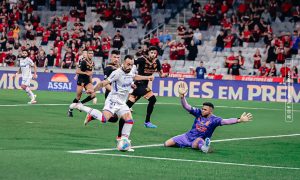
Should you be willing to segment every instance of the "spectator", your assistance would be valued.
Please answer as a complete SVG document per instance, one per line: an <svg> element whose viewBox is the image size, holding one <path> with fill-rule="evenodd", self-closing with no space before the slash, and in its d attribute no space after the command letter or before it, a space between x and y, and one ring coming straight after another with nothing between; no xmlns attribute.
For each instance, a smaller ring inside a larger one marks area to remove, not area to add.
<svg viewBox="0 0 300 180"><path fill-rule="evenodd" d="M267 51L267 57L266 62L269 63L273 61L276 61L277 57L276 52L276 48L273 41L272 43L271 41L271 45L267 47L266 53Z"/></svg>
<svg viewBox="0 0 300 180"><path fill-rule="evenodd" d="M239 64L242 70L243 69L244 69L245 58L242 54L242 51L239 50L238 52L238 56L235 58L237 59Z"/></svg>
<svg viewBox="0 0 300 180"><path fill-rule="evenodd" d="M100 23L100 20L99 20L97 21L96 22L96 23L93 28L94 32L94 33L98 33L100 36L103 30L103 28Z"/></svg>
<svg viewBox="0 0 300 180"><path fill-rule="evenodd" d="M298 70L297 66L293 66L291 72L291 78L292 78L294 83L298 83L298 76L299 78L298 74Z"/></svg>
<svg viewBox="0 0 300 180"><path fill-rule="evenodd" d="M293 55L297 55L298 53L299 46L300 40L300 36L299 32L295 30L293 33L292 40L291 54Z"/></svg>
<svg viewBox="0 0 300 180"><path fill-rule="evenodd" d="M187 58L189 60L190 60L194 61L196 58L198 54L198 48L196 44L195 45L194 40L193 40L189 43L191 44L187 46L187 48L189 52Z"/></svg>
<svg viewBox="0 0 300 180"><path fill-rule="evenodd" d="M171 66L166 59L165 59L162 64L162 69L163 73L164 73L169 75L171 71Z"/></svg>
<svg viewBox="0 0 300 180"><path fill-rule="evenodd" d="M69 48L66 53L62 63L61 64L61 69L68 69L66 68L71 69L73 67L74 63L74 57L73 59L71 51Z"/></svg>
<svg viewBox="0 0 300 180"><path fill-rule="evenodd" d="M113 38L113 43L112 47L115 48L117 48L119 50L122 48L124 41L125 40L123 36L121 35L120 30L117 30L117 32L115 36Z"/></svg>
<svg viewBox="0 0 300 180"><path fill-rule="evenodd" d="M199 79L204 79L205 75L207 72L205 67L203 67L203 61L200 61L199 67L197 67L195 73L196 71L196 78Z"/></svg>
<svg viewBox="0 0 300 180"><path fill-rule="evenodd" d="M12 48L10 48L9 47L8 52L5 57L4 62L5 62L7 66L11 67L15 66L15 64L16 56L12 54Z"/></svg>
<svg viewBox="0 0 300 180"><path fill-rule="evenodd" d="M170 49L170 53L169 53L170 55L170 59L173 60L177 60L178 58L178 50L176 44L176 42L175 41L171 41L169 44Z"/></svg>
<svg viewBox="0 0 300 180"><path fill-rule="evenodd" d="M234 63L235 64L237 62L238 62L234 54L234 52L231 52L230 56L228 56L225 60L225 67L229 68L228 69L227 74L230 74L231 70L231 69Z"/></svg>
<svg viewBox="0 0 300 180"><path fill-rule="evenodd" d="M0 52L0 66L5 66L5 61L6 53L4 52Z"/></svg>
<svg viewBox="0 0 300 180"><path fill-rule="evenodd" d="M48 56L47 54L45 65L46 63L46 67L53 67L54 65L54 60L56 59L56 55L54 54L54 50L52 49L50 49Z"/></svg>
<svg viewBox="0 0 300 180"><path fill-rule="evenodd" d="M215 50L217 54L217 52L222 52L224 48L224 32L221 30L219 35L217 36L216 45L214 49L213 50L214 52Z"/></svg>
<svg viewBox="0 0 300 180"><path fill-rule="evenodd" d="M290 71L290 68L285 65L287 64L282 64L282 67L280 69L280 73L281 77L285 78L286 80L287 78L287 77Z"/></svg>
<svg viewBox="0 0 300 180"><path fill-rule="evenodd" d="M224 39L225 45L224 50L225 48L226 52L230 52L232 49L233 44L234 40L234 38L233 34L230 33L232 32L228 32L228 34Z"/></svg>
<svg viewBox="0 0 300 180"><path fill-rule="evenodd" d="M216 74L216 69L212 69L212 72L207 75L211 76L215 76Z"/></svg>
<svg viewBox="0 0 300 180"><path fill-rule="evenodd" d="M253 57L254 59L254 63L253 68L255 69L259 69L261 66L261 61L262 57L260 53L260 50L258 49L256 49L256 51Z"/></svg>
<svg viewBox="0 0 300 180"><path fill-rule="evenodd" d="M200 29L196 29L195 33L194 34L193 39L196 46L197 44L197 46L202 44L202 33L198 30Z"/></svg>
<svg viewBox="0 0 300 180"><path fill-rule="evenodd" d="M270 64L270 68L268 74L268 76L272 77L276 77L277 76L277 72L274 61L273 60Z"/></svg>
<svg viewBox="0 0 300 180"><path fill-rule="evenodd" d="M181 60L185 60L185 49L186 49L184 44L184 40L182 38L179 43L178 43L176 47L177 49L178 58L176 59Z"/></svg>
<svg viewBox="0 0 300 180"><path fill-rule="evenodd" d="M158 38L156 33L155 32L149 42L150 46L154 46L158 47L158 45L160 42L159 38Z"/></svg>
<svg viewBox="0 0 300 180"><path fill-rule="evenodd" d="M285 58L284 51L283 43L281 42L279 46L279 47L276 48L277 59L277 63L283 64L285 62Z"/></svg>
<svg viewBox="0 0 300 180"><path fill-rule="evenodd" d="M241 68L237 60L234 60L236 61L232 64L231 69L231 75L239 76L240 74L240 68Z"/></svg>
<svg viewBox="0 0 300 180"><path fill-rule="evenodd" d="M259 69L259 76L267 76L269 72L269 68L266 66L266 62L263 62L261 67Z"/></svg>
<svg viewBox="0 0 300 180"><path fill-rule="evenodd" d="M46 54L44 50L40 50L39 53L36 58L37 67L41 67L45 68L47 64L46 60L47 62L47 59Z"/></svg>
<svg viewBox="0 0 300 180"><path fill-rule="evenodd" d="M5 32L3 32L1 33L0 42L0 51L6 51L7 50L6 46L7 44L7 40Z"/></svg>

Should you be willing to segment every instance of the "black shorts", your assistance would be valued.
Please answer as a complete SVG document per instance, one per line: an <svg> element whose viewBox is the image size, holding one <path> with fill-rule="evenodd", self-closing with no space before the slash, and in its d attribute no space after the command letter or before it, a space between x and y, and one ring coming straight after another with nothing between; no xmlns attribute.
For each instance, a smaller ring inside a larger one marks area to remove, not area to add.
<svg viewBox="0 0 300 180"><path fill-rule="evenodd" d="M90 83L90 79L88 78L78 78L77 83L78 86L82 86L83 84L84 87L88 85Z"/></svg>
<svg viewBox="0 0 300 180"><path fill-rule="evenodd" d="M131 95L139 97L145 96L146 94L152 91L151 89L144 85L137 85L137 88L135 89L134 90L131 94Z"/></svg>

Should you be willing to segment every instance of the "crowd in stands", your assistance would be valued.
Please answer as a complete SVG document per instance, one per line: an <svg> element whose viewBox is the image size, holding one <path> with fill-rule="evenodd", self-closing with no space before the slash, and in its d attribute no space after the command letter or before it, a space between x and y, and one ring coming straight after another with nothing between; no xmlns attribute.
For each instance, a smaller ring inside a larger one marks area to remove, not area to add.
<svg viewBox="0 0 300 180"><path fill-rule="evenodd" d="M112 21L115 28L137 28L140 24L143 28L152 29L152 23L151 11L165 8L166 0L101 0L97 1L93 10L102 17L94 23L85 22L87 11L87 5L84 0L68 2L72 5L71 10L60 16L51 17L47 23L41 21L40 17L34 11L37 7L28 0L18 1L1 1L0 6L0 66L17 66L21 50L26 49L30 52L30 56L36 63L38 67L44 67L75 68L83 51L90 49L94 50L95 56L107 60L111 49L121 49L126 39L119 30L114 35L104 31L101 21ZM282 68L293 70L296 77L297 67L284 66L277 72L276 64L282 64L293 55L298 54L300 39L300 29L295 28L292 34L288 33L274 34L271 25L275 21L289 21L295 23L300 22L300 3L296 1L282 0L273 0L269 1L259 0L209 0L203 7L197 0L193 0L191 7L193 15L188 21L188 27L181 25L177 28L177 33L174 38L167 30L161 31L145 39L138 50L137 56L144 54L148 46L156 46L159 50L159 56L163 56L168 48L168 56L162 59L179 60L196 60L199 53L197 48L203 44L201 31L207 30L212 26L218 25L222 27L216 39L214 51L219 52L225 51L230 53L221 64L228 68L228 74L239 75L239 70L244 68L245 59L241 51L232 52L233 47L246 47L251 43L263 43L265 48L263 53L258 48L253 57L253 68L258 70L260 76L276 76L280 74L284 77L286 73L282 73ZM56 11L57 4L56 0L50 0L50 11ZM138 12L142 26L137 18L133 16L133 12ZM71 30L67 28L70 21L72 25ZM45 50L48 45L52 44L50 50ZM262 54L267 55L264 60Z"/></svg>

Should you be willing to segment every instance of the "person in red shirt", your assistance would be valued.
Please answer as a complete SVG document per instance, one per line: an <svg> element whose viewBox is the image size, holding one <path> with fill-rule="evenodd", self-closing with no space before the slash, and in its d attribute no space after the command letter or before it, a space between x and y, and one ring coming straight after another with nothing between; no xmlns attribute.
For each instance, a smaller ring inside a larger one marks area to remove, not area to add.
<svg viewBox="0 0 300 180"><path fill-rule="evenodd" d="M1 52L0 55L0 66L4 66L4 62L6 55L6 53L5 52Z"/></svg>
<svg viewBox="0 0 300 180"><path fill-rule="evenodd" d="M197 14L194 14L192 18L188 21L188 23L191 29L196 30L198 27L199 29L200 24L200 20L199 19L201 18L197 18Z"/></svg>
<svg viewBox="0 0 300 180"><path fill-rule="evenodd" d="M222 15L223 15L228 12L229 8L226 1L223 1L222 5L221 6L221 11Z"/></svg>
<svg viewBox="0 0 300 180"><path fill-rule="evenodd" d="M269 68L266 66L266 62L263 62L261 67L259 68L259 72L260 72L259 76L267 76L269 72Z"/></svg>
<svg viewBox="0 0 300 180"><path fill-rule="evenodd" d="M156 46L157 47L160 41L158 38L156 33L155 33L152 38L151 38L149 42L151 46Z"/></svg>
<svg viewBox="0 0 300 180"><path fill-rule="evenodd" d="M280 46L276 48L277 59L277 63L283 64L285 61L285 57L283 43L280 43Z"/></svg>
<svg viewBox="0 0 300 180"><path fill-rule="evenodd" d="M178 58L178 52L176 46L176 42L175 41L171 41L170 44L170 59L173 60L177 60Z"/></svg>
<svg viewBox="0 0 300 180"><path fill-rule="evenodd" d="M245 28L243 32L242 33L242 38L244 42L249 42L251 35L252 35L248 28L248 26L245 26Z"/></svg>
<svg viewBox="0 0 300 180"><path fill-rule="evenodd" d="M224 39L225 45L224 50L228 52L231 51L232 45L233 47L234 37L231 33L230 31L228 34Z"/></svg>
<svg viewBox="0 0 300 180"><path fill-rule="evenodd" d="M8 52L5 57L4 62L5 62L7 66L11 67L15 66L15 64L16 56L12 54L12 49L10 49L12 48L8 49Z"/></svg>
<svg viewBox="0 0 300 180"><path fill-rule="evenodd" d="M171 71L171 66L166 59L165 59L162 64L162 70L164 74L168 74L169 75Z"/></svg>
<svg viewBox="0 0 300 180"><path fill-rule="evenodd" d="M185 50L186 48L184 44L184 40L182 38L179 43L178 43L176 47L177 49L178 56L178 60L185 60Z"/></svg>
<svg viewBox="0 0 300 180"><path fill-rule="evenodd" d="M259 69L261 66L261 61L262 55L261 57L260 51L261 50L257 49L253 57L254 59L254 63L253 68L255 69Z"/></svg>
<svg viewBox="0 0 300 180"><path fill-rule="evenodd" d="M281 66L280 71L281 77L286 78L287 78L288 73L290 72L290 68L288 67L284 64L282 64L282 68Z"/></svg>
<svg viewBox="0 0 300 180"><path fill-rule="evenodd" d="M226 57L225 62L225 67L228 67L228 75L229 73L231 68L234 63L236 63L237 60L235 56L234 57L234 52L231 52L230 56Z"/></svg>

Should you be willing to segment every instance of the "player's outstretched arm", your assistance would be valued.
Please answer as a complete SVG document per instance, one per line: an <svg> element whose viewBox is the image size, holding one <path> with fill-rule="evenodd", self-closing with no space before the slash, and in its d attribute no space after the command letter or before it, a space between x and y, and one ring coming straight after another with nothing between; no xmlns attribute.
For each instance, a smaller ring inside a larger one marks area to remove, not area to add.
<svg viewBox="0 0 300 180"><path fill-rule="evenodd" d="M181 83L178 88L178 92L181 99L181 103L184 109L185 109L190 112L192 108L187 102L185 97L185 93L186 94L188 89L186 88L184 83Z"/></svg>
<svg viewBox="0 0 300 180"><path fill-rule="evenodd" d="M251 115L253 114L249 113L244 112L240 117L241 118L236 118L224 119L221 121L221 125L229 125L243 122L247 122L252 121L253 116Z"/></svg>
<svg viewBox="0 0 300 180"><path fill-rule="evenodd" d="M103 87L110 84L110 81L106 80L104 80L100 82L95 86L94 90L95 92L99 90Z"/></svg>
<svg viewBox="0 0 300 180"><path fill-rule="evenodd" d="M135 75L134 78L134 80L138 81L141 80L146 80L153 81L154 80L154 76L147 76Z"/></svg>

